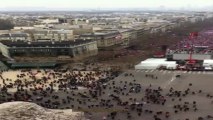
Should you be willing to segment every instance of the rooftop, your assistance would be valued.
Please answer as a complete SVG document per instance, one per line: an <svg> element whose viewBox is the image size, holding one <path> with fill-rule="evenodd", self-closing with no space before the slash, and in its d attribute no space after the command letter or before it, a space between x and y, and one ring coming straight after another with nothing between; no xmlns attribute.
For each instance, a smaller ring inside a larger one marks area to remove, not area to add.
<svg viewBox="0 0 213 120"><path fill-rule="evenodd" d="M57 63L55 62L37 62L39 63L33 62L22 62L18 63L14 63L10 66L13 68L20 68L35 67L55 67Z"/></svg>
<svg viewBox="0 0 213 120"><path fill-rule="evenodd" d="M9 47L68 47L78 45L85 44L93 41L90 39L85 40L81 39L77 39L74 41L35 41L31 42L21 41L11 41L7 40L1 41L1 43Z"/></svg>
<svg viewBox="0 0 213 120"><path fill-rule="evenodd" d="M41 29L43 30L38 30L34 31L34 34L49 34L47 33L54 34L59 34L57 33L63 34L72 33L72 30L45 30Z"/></svg>
<svg viewBox="0 0 213 120"><path fill-rule="evenodd" d="M0 34L0 37L25 37L29 36L25 33L11 33L7 34Z"/></svg>
<svg viewBox="0 0 213 120"><path fill-rule="evenodd" d="M115 36L119 34L119 32L117 31L99 31L101 32L87 33L80 36L85 37L98 36Z"/></svg>

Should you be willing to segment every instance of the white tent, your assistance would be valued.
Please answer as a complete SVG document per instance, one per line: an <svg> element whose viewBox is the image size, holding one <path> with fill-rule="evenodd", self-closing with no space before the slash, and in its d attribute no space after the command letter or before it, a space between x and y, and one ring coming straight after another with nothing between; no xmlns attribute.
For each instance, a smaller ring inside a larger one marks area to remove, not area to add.
<svg viewBox="0 0 213 120"><path fill-rule="evenodd" d="M213 60L211 59L205 59L203 62L203 67L213 67Z"/></svg>
<svg viewBox="0 0 213 120"><path fill-rule="evenodd" d="M166 58L151 58L147 59L136 65L135 64L135 69L156 69L162 66L164 66L168 69L176 69L177 65L175 61L167 61Z"/></svg>

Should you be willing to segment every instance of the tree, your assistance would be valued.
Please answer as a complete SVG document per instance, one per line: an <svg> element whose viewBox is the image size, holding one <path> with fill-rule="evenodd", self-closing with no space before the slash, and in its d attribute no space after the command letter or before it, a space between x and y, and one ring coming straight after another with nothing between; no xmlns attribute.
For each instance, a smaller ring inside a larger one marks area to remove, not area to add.
<svg viewBox="0 0 213 120"><path fill-rule="evenodd" d="M14 25L10 20L8 20L0 19L0 30L8 30L13 29Z"/></svg>

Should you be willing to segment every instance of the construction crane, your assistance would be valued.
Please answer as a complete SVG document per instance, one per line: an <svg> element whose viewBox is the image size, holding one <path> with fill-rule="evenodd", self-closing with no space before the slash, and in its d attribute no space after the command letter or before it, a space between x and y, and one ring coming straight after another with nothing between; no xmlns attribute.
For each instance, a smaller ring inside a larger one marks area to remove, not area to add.
<svg viewBox="0 0 213 120"><path fill-rule="evenodd" d="M191 32L189 35L189 39L187 39L191 41L191 45L188 47L190 48L189 51L189 58L186 64L188 71L190 69L191 71L192 67L193 69L196 63L196 59L195 61L192 57L194 48L194 41L197 37L198 36L198 32Z"/></svg>

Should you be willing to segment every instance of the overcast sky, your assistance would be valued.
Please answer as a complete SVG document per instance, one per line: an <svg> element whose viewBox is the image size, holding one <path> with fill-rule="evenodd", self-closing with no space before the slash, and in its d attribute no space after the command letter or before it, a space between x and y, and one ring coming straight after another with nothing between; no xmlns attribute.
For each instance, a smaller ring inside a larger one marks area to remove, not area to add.
<svg viewBox="0 0 213 120"><path fill-rule="evenodd" d="M192 9L199 8L203 8L213 6L213 0L0 0L0 7L1 9L14 8L31 8L29 7L37 8L56 9L60 9L64 8L69 9L100 9L111 8L115 9L124 8L142 8L140 9L147 8L173 8L171 9L178 8L183 8L187 9L194 8Z"/></svg>

